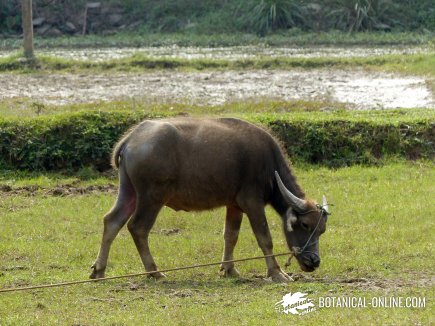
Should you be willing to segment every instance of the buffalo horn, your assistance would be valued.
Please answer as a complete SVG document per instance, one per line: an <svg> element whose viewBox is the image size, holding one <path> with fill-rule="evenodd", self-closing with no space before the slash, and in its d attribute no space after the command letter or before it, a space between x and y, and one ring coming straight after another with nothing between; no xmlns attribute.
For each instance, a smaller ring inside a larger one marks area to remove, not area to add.
<svg viewBox="0 0 435 326"><path fill-rule="evenodd" d="M323 209L327 212L325 213L329 213L329 210L327 200L325 195L323 195L322 205Z"/></svg>
<svg viewBox="0 0 435 326"><path fill-rule="evenodd" d="M302 212L306 210L306 201L302 199L301 199L294 195L286 188L281 179L277 171L275 171L275 174L278 185L279 188L281 193L285 200L291 207L300 212Z"/></svg>

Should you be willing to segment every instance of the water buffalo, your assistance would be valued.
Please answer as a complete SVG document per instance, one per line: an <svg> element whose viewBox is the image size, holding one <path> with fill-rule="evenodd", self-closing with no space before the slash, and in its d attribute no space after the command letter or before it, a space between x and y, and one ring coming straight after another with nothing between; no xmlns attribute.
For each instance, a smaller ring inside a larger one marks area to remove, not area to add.
<svg viewBox="0 0 435 326"><path fill-rule="evenodd" d="M244 212L247 216L259 246L265 255L272 254L273 245L265 213L265 205L270 204L282 218L286 240L289 248L299 247L304 249L296 256L302 271L314 271L320 265L318 238L326 229L327 206L325 198L322 206L308 200L296 180L277 141L266 131L250 123L233 118L209 119L180 118L175 118L142 122L125 135L114 148L111 165L119 169L119 192L115 206L104 216L104 230L99 254L93 266L92 278L104 278L110 247L113 240L126 222L145 268L148 272L157 271L157 267L151 254L148 243L149 233L161 208L165 205L175 210L206 210L226 205L223 261L232 260ZM292 280L281 268L274 257L266 257L267 276L278 282ZM220 268L225 276L235 276L239 274L233 263L223 263ZM149 274L157 278L165 276L159 272Z"/></svg>

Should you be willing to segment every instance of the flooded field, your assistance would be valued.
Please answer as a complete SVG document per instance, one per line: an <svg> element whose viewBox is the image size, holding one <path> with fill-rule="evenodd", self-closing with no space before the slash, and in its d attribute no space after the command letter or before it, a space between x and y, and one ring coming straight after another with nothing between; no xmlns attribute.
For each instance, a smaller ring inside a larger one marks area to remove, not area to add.
<svg viewBox="0 0 435 326"><path fill-rule="evenodd" d="M138 73L123 73L115 72L97 74L93 73L68 74L64 73L16 74L0 73L0 99L19 98L28 98L32 101L60 105L64 104L134 98L167 103L178 102L213 105L217 105L230 101L242 101L246 99L269 99L292 100L298 99L328 101L346 103L348 107L357 109L390 108L434 108L435 99L424 77L406 76L361 70L342 70L325 68L313 70L265 70L180 72L167 70ZM137 53L153 57L195 59L199 58L233 60L246 58L275 57L357 57L397 54L428 53L430 48L393 46L383 47L302 47L286 48L262 46L246 46L209 48L169 46L169 47L123 48L62 49L38 50L38 53L75 60L99 61L127 57ZM12 54L0 51L0 57Z"/></svg>
<svg viewBox="0 0 435 326"><path fill-rule="evenodd" d="M424 78L355 70L319 69L315 70L265 70L193 72L159 71L139 73L83 74L0 74L0 100L10 98L30 98L32 101L60 105L64 104L134 98L168 103L175 102L215 105L230 101L241 101L247 99L275 99L290 100L297 99L334 101L348 103L350 107L358 109L388 108L435 107L435 102L433 96L427 86Z"/></svg>
<svg viewBox="0 0 435 326"><path fill-rule="evenodd" d="M82 60L101 61L128 57L136 53L152 57L171 58L196 59L200 58L207 59L219 59L232 60L262 57L301 57L305 58L318 57L360 57L375 56L391 54L403 54L426 53L431 50L427 47L392 46L384 47L306 47L280 47L258 46L212 47L181 47L175 46L164 47L96 48L68 49L61 48L45 49L37 50L38 54L47 55L76 60ZM5 57L12 54L11 51L0 51L0 57Z"/></svg>

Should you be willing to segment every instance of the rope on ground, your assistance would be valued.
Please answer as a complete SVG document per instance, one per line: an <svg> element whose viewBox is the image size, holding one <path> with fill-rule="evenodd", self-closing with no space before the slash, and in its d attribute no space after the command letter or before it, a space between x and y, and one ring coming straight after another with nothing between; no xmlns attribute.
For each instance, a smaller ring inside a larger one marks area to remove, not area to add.
<svg viewBox="0 0 435 326"><path fill-rule="evenodd" d="M128 278L142 276L147 275L158 272L164 273L168 272L191 269L211 266L218 265L225 263L231 263L247 261L279 256L290 255L288 262L295 255L294 252L285 252L287 253L274 254L244 258L224 261L192 265L165 269L161 270L121 275L102 278L81 280L48 284L39 285L22 287L17 287L0 289L0 293L10 292L27 291L38 289L42 289L49 288L69 286L73 285L111 280L124 278Z"/></svg>

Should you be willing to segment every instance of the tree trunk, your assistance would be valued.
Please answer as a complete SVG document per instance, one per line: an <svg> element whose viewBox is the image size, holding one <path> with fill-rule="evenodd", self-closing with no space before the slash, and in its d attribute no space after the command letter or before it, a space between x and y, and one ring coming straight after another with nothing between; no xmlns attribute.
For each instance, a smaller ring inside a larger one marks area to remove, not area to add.
<svg viewBox="0 0 435 326"><path fill-rule="evenodd" d="M27 58L31 58L34 56L33 39L33 33L32 10L32 0L21 0L22 12L22 23L24 39L24 54Z"/></svg>

